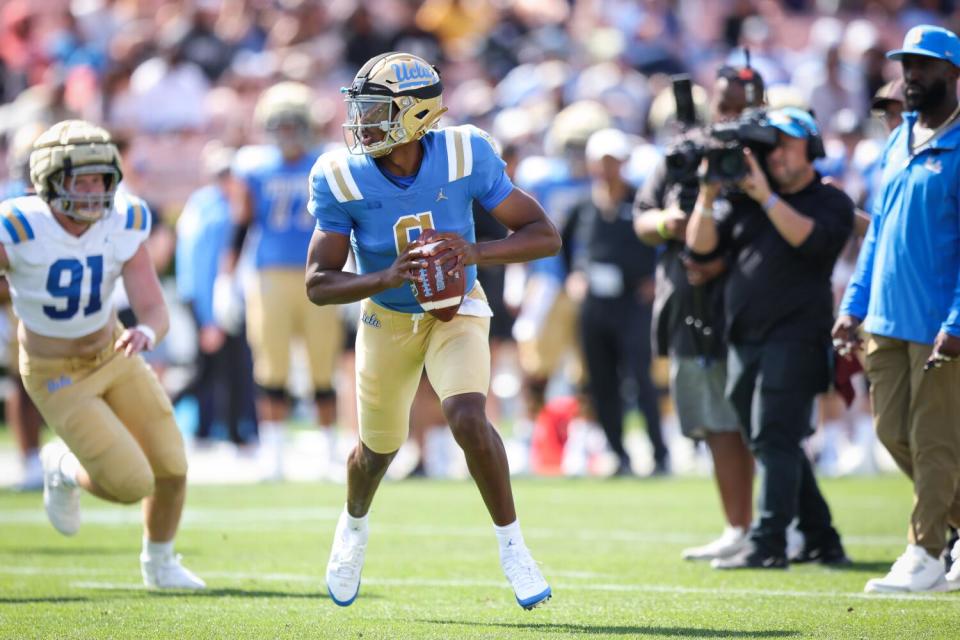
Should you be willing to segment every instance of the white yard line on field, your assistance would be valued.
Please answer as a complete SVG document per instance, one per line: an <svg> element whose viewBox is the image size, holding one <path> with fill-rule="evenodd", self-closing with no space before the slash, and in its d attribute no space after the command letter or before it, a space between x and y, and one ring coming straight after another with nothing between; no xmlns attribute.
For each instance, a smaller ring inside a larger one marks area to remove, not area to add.
<svg viewBox="0 0 960 640"><path fill-rule="evenodd" d="M288 530L291 523L324 522L335 523L340 513L340 509L320 508L277 507L273 508L186 508L183 520L183 528L201 530L230 528L240 531L266 531L282 529ZM633 531L625 529L576 529L529 527L524 530L527 539L562 538L595 541L649 542L681 545L707 541L710 533L680 532ZM488 527L454 527L425 524L399 524L376 520L371 525L378 535L392 535L418 537L491 537ZM138 509L116 508L84 508L82 515L84 523L102 526L123 526L138 525L142 518ZM21 524L47 525L47 519L42 509L13 509L0 511L0 526ZM845 544L861 546L900 547L905 543L901 535L844 536Z"/></svg>
<svg viewBox="0 0 960 640"><path fill-rule="evenodd" d="M946 604L960 605L960 598L930 593L904 594L870 594L850 592L753 589L716 587L689 587L654 584L576 583L553 584L556 592L594 591L624 593L650 593L728 597L732 596L843 600L937 601ZM464 587L495 588L510 588L504 580L439 579L404 578L398 579L364 577L364 585L388 587L437 588ZM204 572L204 578L218 578L232 580L240 580L313 583L322 591L322 575L280 574L268 574L233 572ZM70 582L71 587L85 589L122 590L143 588L139 583L125 583L90 581Z"/></svg>

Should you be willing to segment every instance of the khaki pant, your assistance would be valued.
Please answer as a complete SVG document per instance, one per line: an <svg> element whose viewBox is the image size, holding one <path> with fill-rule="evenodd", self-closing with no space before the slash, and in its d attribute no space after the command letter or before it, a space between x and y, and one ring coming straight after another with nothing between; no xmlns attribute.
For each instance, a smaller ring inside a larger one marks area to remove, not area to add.
<svg viewBox="0 0 960 640"><path fill-rule="evenodd" d="M569 372L570 381L580 384L583 380L583 367L578 334L579 328L579 306L562 290L555 299L538 335L528 340L519 341L517 345L520 369L526 374L536 378L549 379L560 367L567 356L573 352L574 361Z"/></svg>
<svg viewBox="0 0 960 640"><path fill-rule="evenodd" d="M20 370L25 387L46 422L64 441L96 484L120 502L132 502L153 494L155 478L185 477L187 464L182 437L175 422L170 401L154 373L139 355L130 357L115 353L112 342L96 356L85 358L38 358L20 350Z"/></svg>
<svg viewBox="0 0 960 640"><path fill-rule="evenodd" d="M487 394L490 382L489 318L458 315L449 322L442 322L427 313L416 319L413 314L391 311L367 299L362 302L362 315L356 342L356 382L358 399L360 440L376 453L389 453L397 450L407 438L411 405L425 367L431 384L441 401L452 396L467 393ZM478 283L469 295L486 300Z"/></svg>
<svg viewBox="0 0 960 640"><path fill-rule="evenodd" d="M261 387L269 389L283 389L286 385L289 373L291 341L294 336L301 336L305 343L314 391L327 391L332 388L336 361L343 348L343 327L337 306L317 306L310 302L305 293L304 276L302 270L271 269L258 272L246 290L247 310L247 333L253 355L255 380Z"/></svg>
<svg viewBox="0 0 960 640"><path fill-rule="evenodd" d="M960 360L924 372L923 368L932 351L932 346L875 335L868 337L866 352L867 371L871 384L871 395L878 437L891 454L899 467L914 483L914 503L908 534L909 542L922 547L934 557L939 557L946 544L945 533L948 524L960 526Z"/></svg>

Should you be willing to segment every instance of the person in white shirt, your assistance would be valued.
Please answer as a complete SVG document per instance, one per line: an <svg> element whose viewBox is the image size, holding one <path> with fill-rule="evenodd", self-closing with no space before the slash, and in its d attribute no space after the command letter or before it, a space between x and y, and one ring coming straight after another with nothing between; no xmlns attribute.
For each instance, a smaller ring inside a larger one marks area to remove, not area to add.
<svg viewBox="0 0 960 640"><path fill-rule="evenodd" d="M168 314L153 265L144 243L150 228L149 210L140 198L115 192L121 177L119 154L107 131L84 121L67 119L51 127L37 139L30 157L30 178L37 195L5 200L0 207L0 268L9 280L14 310L19 319L20 370L25 387L46 421L61 439L45 446L40 453L44 468L44 507L53 526L64 535L74 535L80 527L80 489L111 502L128 504L142 501L145 527L141 565L145 585L155 588L205 588L203 581L181 565L172 547L185 499L187 466L183 441L174 419L171 405L157 378L139 354L154 347L168 330ZM118 323L111 295L118 278L122 278L140 324L125 330Z"/></svg>

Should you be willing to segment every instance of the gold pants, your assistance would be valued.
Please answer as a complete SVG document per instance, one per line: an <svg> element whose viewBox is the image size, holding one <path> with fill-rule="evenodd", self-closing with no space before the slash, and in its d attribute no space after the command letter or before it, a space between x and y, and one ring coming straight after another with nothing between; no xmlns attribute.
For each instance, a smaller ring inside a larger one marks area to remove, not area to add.
<svg viewBox="0 0 960 640"><path fill-rule="evenodd" d="M272 389L285 387L289 373L291 340L295 336L302 336L307 352L314 390L322 391L332 388L336 361L343 348L343 327L337 306L316 306L306 297L303 270L273 270L259 271L246 291L248 339L253 353L254 377L258 385Z"/></svg>
<svg viewBox="0 0 960 640"><path fill-rule="evenodd" d="M64 441L96 484L120 502L134 502L153 493L155 478L186 477L187 465L183 440L173 416L172 406L156 375L139 355L128 358L114 352L112 342L96 356L84 358L39 358L20 350L20 369L24 385L46 422Z"/></svg>
<svg viewBox="0 0 960 640"><path fill-rule="evenodd" d="M426 313L417 320L413 314L391 311L367 299L362 302L362 316L356 340L357 384L360 440L376 453L390 453L400 448L408 434L410 408L425 366L430 383L441 401L452 396L473 392L487 394L490 382L489 318L459 315L449 322L443 322ZM486 300L478 283L469 295Z"/></svg>

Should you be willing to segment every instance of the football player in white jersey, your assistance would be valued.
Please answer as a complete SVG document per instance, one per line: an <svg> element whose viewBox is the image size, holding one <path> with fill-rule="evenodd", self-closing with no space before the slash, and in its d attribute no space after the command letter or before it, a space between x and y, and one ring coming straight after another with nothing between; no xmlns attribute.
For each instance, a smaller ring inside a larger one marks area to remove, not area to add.
<svg viewBox="0 0 960 640"><path fill-rule="evenodd" d="M37 139L30 157L30 178L37 195L11 199L0 204L0 270L6 271L16 315L20 318L20 370L25 387L47 422L62 439L43 447L41 454L44 470L44 507L53 526L64 535L74 535L80 527L80 489L109 501L127 504L142 501L145 531L140 559L144 584L154 588L204 589L205 583L182 565L172 546L185 499L187 466L183 443L166 393L139 353L152 348L168 331L168 314L148 251L143 243L149 233L150 213L140 198L115 194L121 175L118 151L105 130L84 121L68 120L54 125ZM140 324L124 331L119 324L110 297L117 279L122 278Z"/></svg>
<svg viewBox="0 0 960 640"><path fill-rule="evenodd" d="M443 411L493 521L503 569L521 606L529 610L550 599L551 591L526 546L516 514L503 442L486 417L485 404L490 382L489 318L492 314L481 287L476 284L476 265L525 261L557 253L562 245L559 234L535 199L515 188L503 169L505 165L488 135L471 125L434 130L443 109L439 74L429 63L411 54L391 53L372 58L360 70L346 94L348 121L345 127L350 150L332 151L320 157L311 175L310 211L318 218L307 261L307 294L318 306L363 300L356 346L360 441L348 459L347 501L337 527L326 575L329 594L339 606L351 605L358 593L367 539L367 514L380 481L407 434L410 407L424 368L442 404ZM428 228L439 232L438 252L448 251L465 265L466 295L457 316L446 323L424 313L409 288L424 264L414 242ZM503 239L476 244L472 208L474 199L514 233ZM358 274L343 272L351 242L358 264Z"/></svg>

